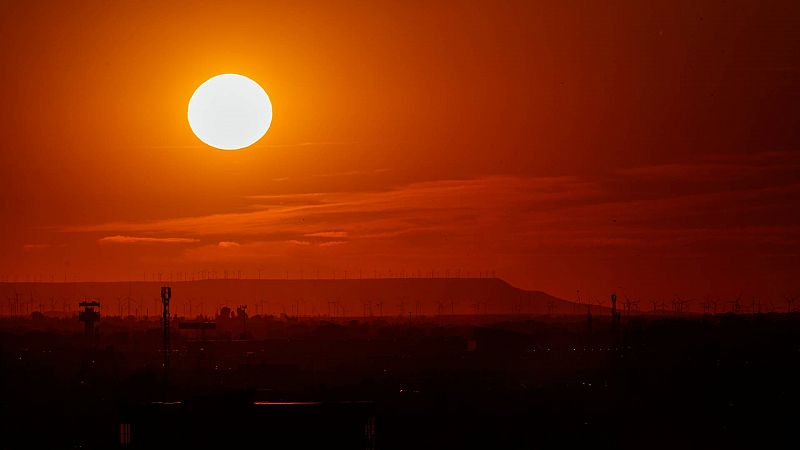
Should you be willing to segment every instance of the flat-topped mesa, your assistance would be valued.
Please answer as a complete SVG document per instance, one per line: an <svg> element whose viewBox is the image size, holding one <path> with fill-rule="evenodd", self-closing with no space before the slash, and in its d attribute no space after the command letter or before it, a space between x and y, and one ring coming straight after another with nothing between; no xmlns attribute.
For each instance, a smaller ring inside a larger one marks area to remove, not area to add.
<svg viewBox="0 0 800 450"><path fill-rule="evenodd" d="M222 306L248 305L247 314L299 317L409 317L459 315L551 315L584 314L586 309L576 308L575 304L539 291L530 291L517 288L498 278L443 278L284 279L214 279L173 282L172 312L181 317L193 318L199 316L214 317ZM109 301L130 296L132 308L141 316L148 314L154 316L161 307L158 297L162 282L126 282L26 283L25 288L44 298L72 295L88 295ZM22 286L0 285L0 291L18 289Z"/></svg>

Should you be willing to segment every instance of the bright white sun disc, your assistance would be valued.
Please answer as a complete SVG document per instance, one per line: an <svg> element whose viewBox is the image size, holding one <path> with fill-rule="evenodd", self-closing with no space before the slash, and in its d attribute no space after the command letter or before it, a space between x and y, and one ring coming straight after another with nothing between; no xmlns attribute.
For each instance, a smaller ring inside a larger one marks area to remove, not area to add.
<svg viewBox="0 0 800 450"><path fill-rule="evenodd" d="M272 106L269 98L263 88L250 78L236 74L222 74L209 79L200 85L191 97L188 107L188 121L193 132L201 141L215 148L226 150L235 150L247 147L258 141L269 129L272 118Z"/></svg>

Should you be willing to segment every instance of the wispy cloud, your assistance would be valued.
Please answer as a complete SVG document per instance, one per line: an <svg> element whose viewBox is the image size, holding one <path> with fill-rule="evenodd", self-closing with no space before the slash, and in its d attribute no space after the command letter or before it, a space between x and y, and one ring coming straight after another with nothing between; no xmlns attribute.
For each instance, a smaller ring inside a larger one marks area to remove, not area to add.
<svg viewBox="0 0 800 450"><path fill-rule="evenodd" d="M51 247L51 245L49 244L25 244L24 243L23 248L25 251L30 252L44 250Z"/></svg>
<svg viewBox="0 0 800 450"><path fill-rule="evenodd" d="M708 155L694 160L651 165L629 168L619 169L616 174L637 179L653 179L657 180L672 179L680 179L692 182L751 179L755 177L792 175L800 169L800 157L794 152L760 152L762 153L735 155Z"/></svg>
<svg viewBox="0 0 800 450"><path fill-rule="evenodd" d="M345 238L349 234L345 231L321 231L323 232L308 233L303 236L310 237L333 238Z"/></svg>
<svg viewBox="0 0 800 450"><path fill-rule="evenodd" d="M275 194L247 197L253 203L247 211L139 222L121 222L64 228L70 232L117 233L121 235L104 237L99 242L131 243L142 242L191 243L204 239L220 243L191 253L209 258L221 249L238 248L223 257L255 258L259 251L274 255L290 251L311 251L327 247L356 258L358 254L409 255L447 255L459 251L468 256L480 254L506 255L541 252L588 251L613 249L662 253L741 250L762 247L765 251L792 252L800 248L800 219L790 212L800 199L800 185L793 174L800 157L785 152L748 157L743 156L630 168L599 176L520 177L500 176L415 183L382 191ZM150 237L130 237L143 234Z"/></svg>
<svg viewBox="0 0 800 450"><path fill-rule="evenodd" d="M252 198L264 208L246 212L226 213L143 222L122 222L83 226L65 227L63 231L80 232L124 232L186 234L197 236L256 236L260 239L288 240L306 237L329 238L352 238L423 229L446 228L471 222L486 222L516 214L525 214L537 207L544 209L560 208L598 196L589 182L571 178L536 178L492 177L467 180L448 180L413 184L386 191L273 195ZM336 228L320 231L326 224Z"/></svg>
<svg viewBox="0 0 800 450"><path fill-rule="evenodd" d="M348 242L346 241L327 241L319 244L320 247L328 247L345 244Z"/></svg>
<svg viewBox="0 0 800 450"><path fill-rule="evenodd" d="M104 244L137 244L141 243L156 244L178 244L195 243L199 242L199 239L189 238L179 238L169 237L165 238L153 237L141 237L116 235L114 236L107 236L98 240L99 243Z"/></svg>

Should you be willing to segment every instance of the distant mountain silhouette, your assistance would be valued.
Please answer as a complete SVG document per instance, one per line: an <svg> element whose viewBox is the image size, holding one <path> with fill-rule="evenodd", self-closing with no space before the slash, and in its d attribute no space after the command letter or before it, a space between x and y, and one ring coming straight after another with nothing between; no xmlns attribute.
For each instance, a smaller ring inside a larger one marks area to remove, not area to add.
<svg viewBox="0 0 800 450"><path fill-rule="evenodd" d="M156 315L160 309L160 286L166 284L172 285L172 312L181 316L203 314L212 315L222 306L248 305L248 314L352 317L371 316L395 317L448 315L499 314L585 314L585 307L550 295L544 292L519 289L498 278L385 278L381 279L337 279L291 280L221 279L166 283L158 282L86 282L64 283L0 283L0 298L4 301L2 312L8 315L9 303L17 293L20 303L29 303L29 311L44 310L74 310L80 300L87 297L100 298L102 315Z"/></svg>

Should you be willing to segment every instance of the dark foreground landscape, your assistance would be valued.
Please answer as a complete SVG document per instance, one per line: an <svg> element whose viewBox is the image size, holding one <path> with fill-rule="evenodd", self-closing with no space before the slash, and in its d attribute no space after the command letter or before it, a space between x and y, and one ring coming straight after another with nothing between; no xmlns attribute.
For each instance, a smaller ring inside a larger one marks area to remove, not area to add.
<svg viewBox="0 0 800 450"><path fill-rule="evenodd" d="M163 337L159 318L102 316L90 337L76 315L7 317L0 320L2 352L2 448L10 448L181 448L218 446L222 448L602 448L791 448L796 446L796 410L800 396L800 315L795 313L629 314L614 322L607 310L598 310L590 319L586 314L422 315L359 318L237 314L226 310L214 317L173 321L169 371L164 370ZM214 329L188 328L180 323L214 323Z"/></svg>

